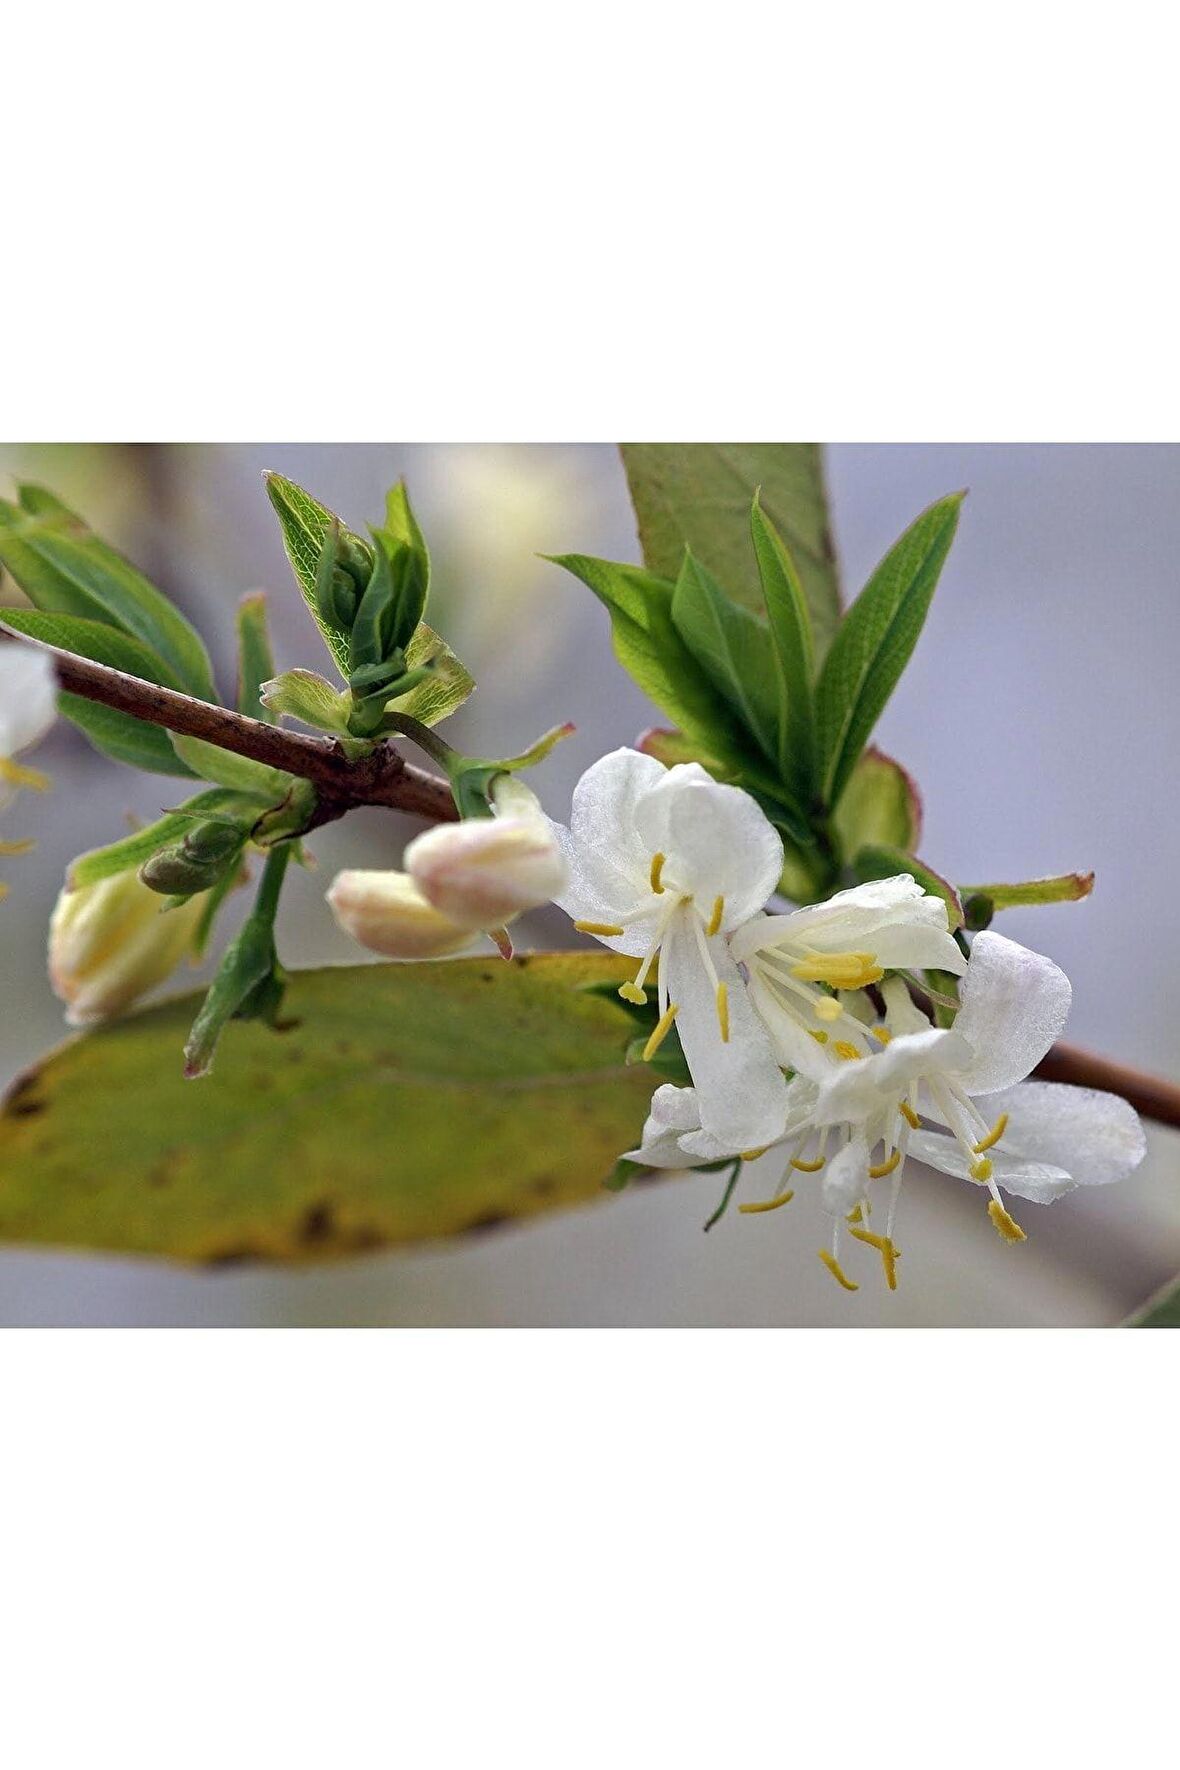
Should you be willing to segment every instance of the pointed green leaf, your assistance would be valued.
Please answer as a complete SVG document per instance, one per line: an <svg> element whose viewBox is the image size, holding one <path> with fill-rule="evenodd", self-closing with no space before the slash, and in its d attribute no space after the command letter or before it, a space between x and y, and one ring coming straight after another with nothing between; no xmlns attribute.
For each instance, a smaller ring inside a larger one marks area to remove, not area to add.
<svg viewBox="0 0 1180 1770"><path fill-rule="evenodd" d="M182 998L69 1042L21 1078L0 1115L0 1242L111 1250L199 1262L324 1260L486 1228L570 1205L610 1201L601 1183L621 1152L637 1144L657 1075L623 1061L633 1022L620 1006L577 986L627 976L628 962L602 952L538 955L506 964L494 958L307 971L291 976L284 1005L288 1031L235 1021L223 1032L214 1073L200 1082L183 1080L180 1055L197 998Z"/></svg>
<svg viewBox="0 0 1180 1770"><path fill-rule="evenodd" d="M274 715L291 717L316 728L342 735L347 734L352 698L348 692L336 690L325 678L310 670L294 669L283 673L263 684L263 703Z"/></svg>
<svg viewBox="0 0 1180 1770"><path fill-rule="evenodd" d="M294 482L270 471L264 476L268 495L278 516L286 552L302 595L342 676L348 680L349 634L339 625L326 621L318 608L315 594L316 572L325 536L335 519L332 513Z"/></svg>
<svg viewBox="0 0 1180 1770"><path fill-rule="evenodd" d="M168 666L174 679L170 684L209 702L217 700L208 655L198 634L163 593L119 553L95 535L81 518L42 488L22 484L18 489L19 505L0 500L0 559L35 606L43 611L107 623L137 639Z"/></svg>
<svg viewBox="0 0 1180 1770"><path fill-rule="evenodd" d="M1094 873L1073 872L1062 875L1038 878L1017 883L998 883L960 886L959 891L963 898L982 896L989 900L994 910L1083 900L1091 894L1094 883Z"/></svg>
<svg viewBox="0 0 1180 1770"><path fill-rule="evenodd" d="M815 728L813 703L814 641L809 610L796 568L779 535L762 511L757 493L750 510L751 531L770 631L778 691L776 754L783 777L792 783L803 804L818 795Z"/></svg>
<svg viewBox="0 0 1180 1770"><path fill-rule="evenodd" d="M804 443L624 443L621 452L636 512L645 565L664 578L675 578L686 544L736 601L758 613L763 605L759 576L750 543L749 512L755 489L761 487L761 508L785 542L796 565L811 617L817 654L822 657L839 621L839 587L819 445Z"/></svg>
<svg viewBox="0 0 1180 1770"><path fill-rule="evenodd" d="M262 686L276 674L269 634L265 592L257 592L240 599L237 612L238 664L237 703L240 713L273 724L275 718L261 696Z"/></svg>
<svg viewBox="0 0 1180 1770"><path fill-rule="evenodd" d="M686 550L671 602L672 620L678 634L717 692L739 716L753 745L761 749L772 766L778 760L778 698L769 630L755 615L731 601L709 572Z"/></svg>
<svg viewBox="0 0 1180 1770"><path fill-rule="evenodd" d="M171 743L178 757L197 776L214 784L237 791L264 796L268 803L278 803L294 785L294 776L197 738L169 733Z"/></svg>
<svg viewBox="0 0 1180 1770"><path fill-rule="evenodd" d="M824 664L816 691L816 712L825 795L830 806L837 804L858 758L907 663L922 628L938 578L953 539L964 493L941 499L921 515L883 559L842 622Z"/></svg>
<svg viewBox="0 0 1180 1770"><path fill-rule="evenodd" d="M407 693L386 703L386 710L409 716L428 726L434 726L457 710L474 692L476 685L473 677L448 644L424 622L420 622L407 649L406 656L408 669L425 668L431 673Z"/></svg>

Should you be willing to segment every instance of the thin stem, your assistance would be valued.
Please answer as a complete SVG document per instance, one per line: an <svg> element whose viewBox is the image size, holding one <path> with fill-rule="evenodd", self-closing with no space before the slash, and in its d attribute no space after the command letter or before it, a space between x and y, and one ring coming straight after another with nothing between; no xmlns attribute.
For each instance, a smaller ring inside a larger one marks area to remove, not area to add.
<svg viewBox="0 0 1180 1770"><path fill-rule="evenodd" d="M292 853L292 843L283 841L268 851L252 913L259 922L273 925L277 912L283 881Z"/></svg>
<svg viewBox="0 0 1180 1770"><path fill-rule="evenodd" d="M53 656L61 689L185 736L191 736L313 782L322 802L316 821L323 824L357 805L380 805L439 821L454 821L457 815L448 783L409 765L392 745L380 744L357 760L350 760L334 739L294 733L136 677L53 646L38 645Z"/></svg>

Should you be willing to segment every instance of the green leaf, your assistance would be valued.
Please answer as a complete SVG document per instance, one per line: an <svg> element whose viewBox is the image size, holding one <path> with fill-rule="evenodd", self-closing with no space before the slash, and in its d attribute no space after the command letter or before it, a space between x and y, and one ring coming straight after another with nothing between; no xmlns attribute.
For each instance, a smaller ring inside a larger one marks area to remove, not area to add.
<svg viewBox="0 0 1180 1770"><path fill-rule="evenodd" d="M178 757L195 775L214 784L238 791L263 796L270 804L281 800L294 784L294 776L194 737L169 733L171 743Z"/></svg>
<svg viewBox="0 0 1180 1770"><path fill-rule="evenodd" d="M903 873L911 874L927 893L944 898L948 909L948 926L952 933L965 924L963 905L954 886L915 856L898 848L883 844L869 844L859 849L853 860L853 869L861 882L890 877Z"/></svg>
<svg viewBox="0 0 1180 1770"><path fill-rule="evenodd" d="M682 640L719 694L741 719L754 745L761 749L771 764L777 766L779 709L770 633L763 622L730 599L709 572L687 549L671 600L672 622Z"/></svg>
<svg viewBox="0 0 1180 1770"><path fill-rule="evenodd" d="M938 578L953 539L964 493L941 499L921 515L880 563L862 592L844 618L821 671L816 693L816 713L825 796L829 805L837 804L858 758L907 663L922 628Z"/></svg>
<svg viewBox="0 0 1180 1770"><path fill-rule="evenodd" d="M327 646L343 677L348 680L349 634L339 625L329 622L320 614L315 595L316 570L326 533L335 519L331 512L295 483L271 471L264 476L268 495L279 518L285 548L298 585Z"/></svg>
<svg viewBox="0 0 1180 1770"><path fill-rule="evenodd" d="M986 897L995 911L1016 907L1079 901L1089 896L1093 890L1094 874L1074 872L1062 875L1039 878L1018 883L1000 883L960 886L959 891L963 899L980 896Z"/></svg>
<svg viewBox="0 0 1180 1770"><path fill-rule="evenodd" d="M263 704L274 714L291 717L311 726L341 735L347 735L352 696L346 691L337 691L324 677L307 669L295 669L283 673L264 684Z"/></svg>
<svg viewBox="0 0 1180 1770"><path fill-rule="evenodd" d="M274 715L261 696L262 686L276 674L269 634L265 593L257 592L240 599L237 612L238 665L237 704L241 713L268 723L275 723Z"/></svg>
<svg viewBox="0 0 1180 1770"><path fill-rule="evenodd" d="M812 679L814 668L814 640L810 613L795 566L782 541L762 511L757 493L750 512L751 531L772 642L772 652L778 689L776 756L784 779L792 783L800 799L807 804L818 794Z"/></svg>
<svg viewBox="0 0 1180 1770"><path fill-rule="evenodd" d="M819 445L803 443L628 443L620 448L637 516L645 564L654 573L674 579L686 544L733 598L755 613L763 607L759 576L750 543L749 512L757 487L763 512L783 538L796 564L811 619L817 653L821 658L839 623L839 580L831 534Z"/></svg>
<svg viewBox="0 0 1180 1770"><path fill-rule="evenodd" d="M104 622L36 610L7 608L0 611L0 626L149 681L174 688L179 686L171 668L144 644ZM80 729L100 752L120 763L161 774L193 779L193 773L176 755L166 730L78 695L64 693L59 696L59 711Z"/></svg>
<svg viewBox="0 0 1180 1770"><path fill-rule="evenodd" d="M1180 1281L1172 1280L1150 1298L1143 1308L1130 1317L1123 1325L1132 1328L1146 1328L1159 1329L1180 1327Z"/></svg>
<svg viewBox="0 0 1180 1770"><path fill-rule="evenodd" d="M420 622L406 651L408 669L425 668L431 673L405 694L386 703L386 710L414 718L428 726L434 726L457 710L474 692L476 685L473 677L447 643L424 622Z"/></svg>
<svg viewBox="0 0 1180 1770"><path fill-rule="evenodd" d="M843 857L850 858L867 845L881 845L912 854L921 840L921 801L913 778L897 761L871 746L861 754L831 821Z"/></svg>
<svg viewBox="0 0 1180 1770"><path fill-rule="evenodd" d="M687 740L712 756L746 788L775 801L778 817L790 828L796 839L806 844L812 837L801 812L772 766L744 739L737 721L679 635L672 618L673 585L643 569L578 555L566 555L553 560L585 582L609 610L613 645L618 660L647 695L676 720Z"/></svg>
<svg viewBox="0 0 1180 1770"><path fill-rule="evenodd" d="M622 1008L576 986L627 976L628 962L606 953L567 953L512 961L485 959L308 971L290 977L284 1009L297 1024L278 1034L254 1022L227 1026L212 1076L192 1083L181 1076L180 1053L197 998L183 998L71 1041L19 1080L0 1115L0 1242L105 1249L213 1263L250 1260L307 1262L458 1234L608 1197L601 1184L620 1152L637 1144L657 1076L622 1060L633 1024Z"/></svg>
<svg viewBox="0 0 1180 1770"><path fill-rule="evenodd" d="M215 788L199 794L150 824L113 843L78 856L68 868L67 885L71 890L90 885L121 872L139 867L161 849L182 839L203 816L243 814L253 808L255 815L264 808L266 801L250 800L223 788Z"/></svg>
<svg viewBox="0 0 1180 1770"><path fill-rule="evenodd" d="M24 484L18 488L19 506L0 499L0 560L39 610L108 623L137 639L170 668L174 679L169 683L207 701L217 701L208 654L198 634L163 593L119 553L98 538L77 515L44 489Z"/></svg>

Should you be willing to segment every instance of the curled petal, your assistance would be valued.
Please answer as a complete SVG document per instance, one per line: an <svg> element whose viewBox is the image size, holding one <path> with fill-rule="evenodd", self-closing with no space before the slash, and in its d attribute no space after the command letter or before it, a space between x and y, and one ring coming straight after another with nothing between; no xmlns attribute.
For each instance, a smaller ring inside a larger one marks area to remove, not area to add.
<svg viewBox="0 0 1180 1770"><path fill-rule="evenodd" d="M1006 1154L1048 1162L1067 1169L1079 1185L1107 1185L1123 1179L1139 1166L1146 1152L1146 1138L1137 1113L1124 1098L1110 1093L1069 1084L1029 1081L987 1098L988 1116L1008 1113L1009 1121L999 1149Z"/></svg>
<svg viewBox="0 0 1180 1770"><path fill-rule="evenodd" d="M754 799L739 788L715 782L699 764L677 764L636 803L636 817L645 853L664 852L678 888L695 896L705 912L718 897L725 901L721 928L727 932L761 909L776 888L783 865L782 841Z"/></svg>
<svg viewBox="0 0 1180 1770"><path fill-rule="evenodd" d="M960 986L961 1005L954 1028L969 1044L974 1056L958 1080L969 1095L989 1094L1015 1085L1035 1068L1064 1029L1070 1007L1071 987L1065 974L1050 959L1000 935L986 931L975 936L968 967Z"/></svg>

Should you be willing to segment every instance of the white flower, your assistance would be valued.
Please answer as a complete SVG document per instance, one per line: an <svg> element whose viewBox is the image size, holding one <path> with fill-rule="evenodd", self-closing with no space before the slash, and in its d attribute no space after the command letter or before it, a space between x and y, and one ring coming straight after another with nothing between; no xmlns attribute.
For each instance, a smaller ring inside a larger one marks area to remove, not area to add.
<svg viewBox="0 0 1180 1770"><path fill-rule="evenodd" d="M702 1129L697 1090L664 1083L653 1095L639 1148L626 1152L624 1158L652 1168L679 1170L731 1159L755 1160L771 1145L739 1152ZM785 1089L785 1117L775 1144L792 1138L808 1120L818 1091L814 1084L798 1076Z"/></svg>
<svg viewBox="0 0 1180 1770"><path fill-rule="evenodd" d="M415 838L405 850L405 867L426 900L457 925L480 930L501 926L525 911L556 899L566 885L566 869L560 847L533 791L506 772L494 782L491 793L493 816L467 819L457 824L440 825Z"/></svg>
<svg viewBox="0 0 1180 1770"><path fill-rule="evenodd" d="M45 784L44 777L17 764L14 759L21 752L33 746L49 731L56 713L57 684L51 658L46 653L14 645L3 645L0 649L0 808L8 802L20 786L42 788Z"/></svg>
<svg viewBox="0 0 1180 1770"><path fill-rule="evenodd" d="M907 873L841 891L825 902L781 915L756 917L737 930L730 944L733 957L748 968L751 998L772 1035L781 1065L820 1080L829 1068L828 1045L863 1055L870 1049L855 1015L825 988L850 993L881 980L888 969L937 969L961 975L967 962L949 931L946 902L928 893Z"/></svg>
<svg viewBox="0 0 1180 1770"><path fill-rule="evenodd" d="M1005 1207L999 1188L1042 1204L1081 1184L1106 1184L1124 1177L1141 1161L1145 1145L1137 1117L1125 1100L1091 1090L1024 1081L1065 1027L1071 995L1068 979L1052 961L994 933L977 935L960 988L961 1005L952 1029L935 1029L911 1002L900 978L885 982L886 1023L871 1033L882 1049L832 1070L820 1086L812 1117L815 1126L845 1127L848 1140L825 1176L825 1203L839 1216L860 1204L867 1217L870 1179L894 1176L885 1240L891 1242L896 1201L907 1154L989 1189L989 1217L1003 1238L1017 1242L1025 1236ZM875 1163L871 1154L879 1144L883 1153ZM924 1128L922 1118L943 1129Z"/></svg>
<svg viewBox="0 0 1180 1770"><path fill-rule="evenodd" d="M385 870L345 870L336 876L326 898L341 929L368 949L398 960L422 960L451 956L473 944L477 931L454 923L428 902L408 873Z"/></svg>
<svg viewBox="0 0 1180 1770"><path fill-rule="evenodd" d="M175 908L167 909L161 896L142 883L133 870L59 895L49 926L49 976L54 991L67 1005L67 1020L74 1025L90 1024L115 1016L170 975L190 948L203 912L203 900L196 896Z"/></svg>
<svg viewBox="0 0 1180 1770"><path fill-rule="evenodd" d="M686 1060L696 1088L704 1129L732 1149L765 1142L777 1135L784 1118L785 1082L767 1034L752 1007L725 937L761 908L777 886L782 864L782 842L753 799L739 789L717 783L697 763L666 768L652 757L624 748L603 757L585 773L574 792L570 830L555 826L569 866L569 885L557 900L581 928L612 949L641 961L635 980L619 990L626 1000L643 1003L649 977L655 983L660 1019L647 1050L650 1056L675 1020Z"/></svg>

